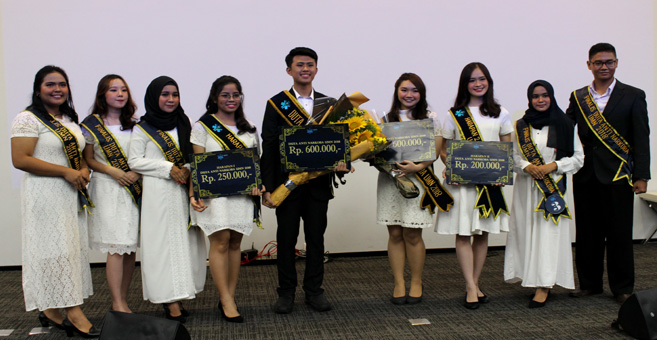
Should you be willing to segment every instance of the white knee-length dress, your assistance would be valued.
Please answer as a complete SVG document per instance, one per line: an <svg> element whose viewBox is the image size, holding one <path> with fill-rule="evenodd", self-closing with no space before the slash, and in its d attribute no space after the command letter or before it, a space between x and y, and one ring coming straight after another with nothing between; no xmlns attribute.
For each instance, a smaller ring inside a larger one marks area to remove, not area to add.
<svg viewBox="0 0 657 340"><path fill-rule="evenodd" d="M486 232L495 234L508 231L509 216L502 211L495 219L492 214L487 218L479 218L479 209L474 208L477 197L477 190L475 185L447 185L444 180L444 188L452 194L454 201L454 206L447 212L441 212L437 214L435 231L439 234L446 234L466 236L479 235ZM513 132L513 128L509 113L504 107L497 118L482 115L478 107L468 107L484 141L500 141L499 137ZM446 140L461 140L459 128L449 112L439 115L440 125L439 134Z"/></svg>

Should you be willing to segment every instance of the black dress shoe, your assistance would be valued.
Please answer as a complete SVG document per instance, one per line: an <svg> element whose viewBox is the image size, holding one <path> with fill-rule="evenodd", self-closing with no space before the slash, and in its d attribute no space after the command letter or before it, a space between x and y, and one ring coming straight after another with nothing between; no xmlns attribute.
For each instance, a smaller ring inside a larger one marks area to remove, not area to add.
<svg viewBox="0 0 657 340"><path fill-rule="evenodd" d="M67 334L68 337L73 337L74 333L76 333L82 337L85 338L96 338L100 336L100 331L96 327L92 325L92 326L87 333L81 331L66 318L62 323L62 325Z"/></svg>
<svg viewBox="0 0 657 340"><path fill-rule="evenodd" d="M618 294L614 296L615 300L620 304L623 304L631 295L632 294Z"/></svg>
<svg viewBox="0 0 657 340"><path fill-rule="evenodd" d="M479 303L478 299L476 302L468 302L467 299L467 292L466 292L464 300L464 306L465 308L473 310L479 308Z"/></svg>
<svg viewBox="0 0 657 340"><path fill-rule="evenodd" d="M323 294L318 294L320 295L306 295L305 303L309 305L314 310L319 312L323 312L331 310L332 308L330 304Z"/></svg>
<svg viewBox="0 0 657 340"><path fill-rule="evenodd" d="M584 297L588 296L601 294L603 291L602 289L596 290L578 289L568 294L571 297L576 297L574 298L580 297Z"/></svg>
<svg viewBox="0 0 657 340"><path fill-rule="evenodd" d="M390 298L390 302L393 304L398 305L403 305L407 303L407 296L395 297L394 296Z"/></svg>
<svg viewBox="0 0 657 340"><path fill-rule="evenodd" d="M167 304L163 304L163 308L165 312L165 315L166 319L177 321L181 323L185 323L186 321L186 317L181 313L181 315L176 316L172 316L168 306Z"/></svg>
<svg viewBox="0 0 657 340"><path fill-rule="evenodd" d="M236 323L243 323L244 321L244 319L242 315L239 315L235 317L228 317L225 313L222 305L220 301L217 308L220 310L222 318L227 321L229 322Z"/></svg>
<svg viewBox="0 0 657 340"><path fill-rule="evenodd" d="M62 329L63 331L64 327L62 325L55 322L47 317L44 312L41 311L38 316L39 321L42 326L44 327L48 327L51 325L59 329Z"/></svg>
<svg viewBox="0 0 657 340"><path fill-rule="evenodd" d="M480 297L478 295L478 302L482 304L488 303L489 302L489 298L485 293L484 295Z"/></svg>
<svg viewBox="0 0 657 340"><path fill-rule="evenodd" d="M295 296L293 295L290 296L280 296L273 307L274 312L278 314L288 314L292 312L294 305Z"/></svg>

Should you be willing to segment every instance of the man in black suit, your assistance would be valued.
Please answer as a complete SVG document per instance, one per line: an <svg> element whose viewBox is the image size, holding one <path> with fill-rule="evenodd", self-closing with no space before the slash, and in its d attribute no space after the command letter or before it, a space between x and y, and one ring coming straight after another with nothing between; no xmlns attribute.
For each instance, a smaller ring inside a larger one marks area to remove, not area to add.
<svg viewBox="0 0 657 340"><path fill-rule="evenodd" d="M607 43L600 43L591 47L587 64L594 77L592 85L573 92L566 114L577 123L579 136L584 148L585 158L583 168L573 176L573 189L576 218L576 264L580 288L570 294L574 297L579 297L602 293L605 249L606 244L609 287L618 303L624 302L634 290L634 268L632 236L633 226L633 208L634 194L645 193L650 175L649 125L644 91L617 81L614 76L618 63L615 48Z"/></svg>
<svg viewBox="0 0 657 340"><path fill-rule="evenodd" d="M263 205L276 209L277 225L277 263L279 286L277 290L279 297L274 306L274 312L281 314L291 313L294 305L295 292L297 284L297 275L295 265L295 248L299 232L300 219L303 219L306 248L306 265L303 283L307 304L319 312L331 310L331 306L323 294L322 286L324 271L324 234L327 224L328 201L333 198L333 190L330 175L321 176L297 187L290 194L278 207L271 200L271 192L288 180L288 174L282 171L279 153L279 138L281 128L295 123L300 114L305 117L312 115L314 100L326 96L313 90L312 82L317 72L317 54L311 48L298 47L291 50L285 59L287 66L286 70L293 80L293 85L291 89L278 94L268 101L263 121L262 132L262 145L261 168L263 183L268 191L263 194ZM335 171L346 171L346 165L342 162ZM285 109L298 110L286 116ZM289 97L294 96L296 103Z"/></svg>

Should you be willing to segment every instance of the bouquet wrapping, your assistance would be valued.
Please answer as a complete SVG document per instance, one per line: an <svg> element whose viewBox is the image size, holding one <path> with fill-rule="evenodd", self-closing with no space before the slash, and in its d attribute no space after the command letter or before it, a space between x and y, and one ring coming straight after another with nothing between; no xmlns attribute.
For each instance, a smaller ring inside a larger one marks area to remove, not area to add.
<svg viewBox="0 0 657 340"><path fill-rule="evenodd" d="M316 125L318 120L320 124L348 124L349 128L351 161L368 157L385 149L389 144L385 136L381 132L380 128L367 111L357 108L362 104L370 100L358 91L348 96L343 94L337 102L326 111L320 119L314 119L310 122ZM329 170L323 170L321 171L299 172L291 172L286 182L275 189L270 198L276 206L280 205L297 186L302 185L315 178L333 172Z"/></svg>

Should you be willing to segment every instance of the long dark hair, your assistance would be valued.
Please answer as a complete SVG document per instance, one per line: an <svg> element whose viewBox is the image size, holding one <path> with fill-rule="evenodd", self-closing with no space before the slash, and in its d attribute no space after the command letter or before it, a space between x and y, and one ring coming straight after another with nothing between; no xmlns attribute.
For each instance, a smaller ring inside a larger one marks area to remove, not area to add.
<svg viewBox="0 0 657 340"><path fill-rule="evenodd" d="M396 122L400 121L399 112L401 108L401 101L399 100L398 93L401 83L408 80L416 86L420 94L420 98L417 104L412 110L412 116L414 120L423 119L427 118L427 114L428 104L426 100L426 89L425 85L420 77L413 73L403 73L397 80L395 83L395 89L393 95L393 99L390 110L387 116L389 122Z"/></svg>
<svg viewBox="0 0 657 340"><path fill-rule="evenodd" d="M468 86L473 70L480 69L488 81L488 89L483 97L483 102L479 107L482 115L495 118L499 117L501 111L501 107L494 98L493 84L494 84L493 80L488 70L485 65L479 62L473 62L466 65L462 71L460 77L457 94L454 105L451 109L454 110L465 107L470 103L471 96L468 90Z"/></svg>
<svg viewBox="0 0 657 340"><path fill-rule="evenodd" d="M130 89L126 81L121 76L114 74L109 74L100 79L98 84L95 101L92 110L91 114L98 114L101 118L106 116L108 112L108 107L105 96L109 90L111 81L117 79L121 80L124 84L128 93L128 101L121 111L119 118L122 128L122 130L131 130L136 123L133 118L137 108L135 102L133 101Z"/></svg>
<svg viewBox="0 0 657 340"><path fill-rule="evenodd" d="M52 65L47 65L42 68L36 73L33 86L32 102L26 109L41 115L47 119L48 113L40 96L40 89L45 77L49 74L54 73L58 73L62 75L66 82L68 90L68 96L66 102L60 105L59 109L61 113L69 117L73 122L78 123L78 115L75 111L68 77L66 73L62 68Z"/></svg>
<svg viewBox="0 0 657 340"><path fill-rule="evenodd" d="M228 75L224 75L214 81L211 88L206 104L206 111L203 116L217 113L219 109L216 101L218 96L225 86L229 84L235 84L240 95L243 96L242 88L240 82L235 78ZM243 109L243 99L234 114L236 125L238 129L238 134L242 134L246 132L252 133L256 133L256 127L251 125L246 119Z"/></svg>

